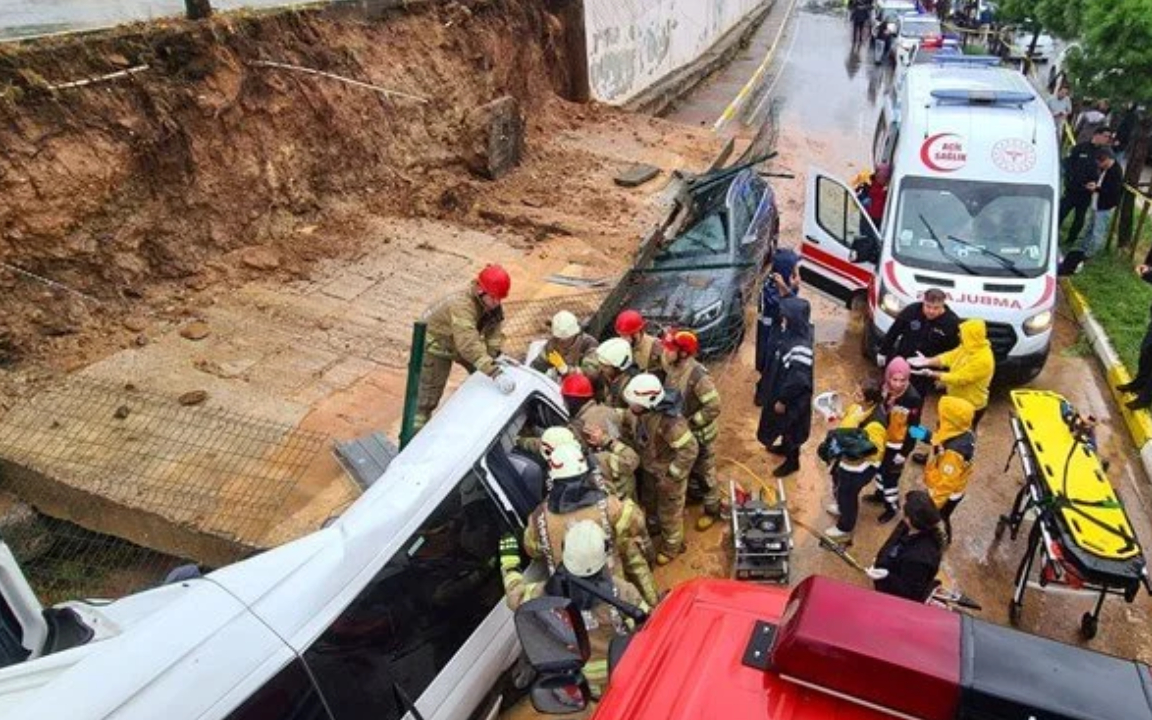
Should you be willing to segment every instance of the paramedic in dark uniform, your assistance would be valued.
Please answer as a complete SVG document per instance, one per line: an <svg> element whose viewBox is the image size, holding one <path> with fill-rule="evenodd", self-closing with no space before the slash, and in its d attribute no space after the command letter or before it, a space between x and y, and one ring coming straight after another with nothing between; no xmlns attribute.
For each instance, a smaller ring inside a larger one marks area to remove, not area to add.
<svg viewBox="0 0 1152 720"><path fill-rule="evenodd" d="M879 367L885 367L893 357L912 358L918 353L930 358L959 346L959 318L946 304L946 295L938 288L931 288L924 293L922 301L913 303L904 308L896 317L881 343L877 361ZM921 398L927 398L933 389L934 381L928 377L913 374L912 384Z"/></svg>
<svg viewBox="0 0 1152 720"><path fill-rule="evenodd" d="M928 494L922 491L911 491L905 496L904 517L879 551L874 565L865 571L877 591L923 603L931 595L947 541L941 525L941 516Z"/></svg>

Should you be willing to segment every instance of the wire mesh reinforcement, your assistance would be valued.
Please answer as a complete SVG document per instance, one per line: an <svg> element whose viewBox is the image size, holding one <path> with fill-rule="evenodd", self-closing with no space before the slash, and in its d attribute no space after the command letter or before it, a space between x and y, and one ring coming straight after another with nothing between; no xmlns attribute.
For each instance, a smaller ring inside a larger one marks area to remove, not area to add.
<svg viewBox="0 0 1152 720"><path fill-rule="evenodd" d="M259 546L306 467L324 447L326 436L213 408L182 406L174 399L100 381L73 378L36 395L0 419L0 488L54 518L68 520L94 534L112 535L158 551L215 565L232 560ZM77 540L69 552L81 567L112 569L130 549L112 541L76 532Z"/></svg>
<svg viewBox="0 0 1152 720"><path fill-rule="evenodd" d="M604 287L588 291L583 291L542 299L506 302L504 306L505 318L503 329L505 337L504 350L511 356L524 357L532 341L547 339L550 334L550 322L555 313L565 309L574 313L585 327L605 302L614 287L614 282Z"/></svg>

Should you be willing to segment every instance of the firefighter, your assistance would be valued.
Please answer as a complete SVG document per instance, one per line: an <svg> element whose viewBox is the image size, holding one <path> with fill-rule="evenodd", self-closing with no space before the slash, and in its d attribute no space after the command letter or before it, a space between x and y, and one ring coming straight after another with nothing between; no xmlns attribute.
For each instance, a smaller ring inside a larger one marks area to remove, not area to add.
<svg viewBox="0 0 1152 720"><path fill-rule="evenodd" d="M568 426L560 425L546 428L540 436L517 437L516 445L521 449L538 454L546 461L550 458L552 452L561 445L568 444L580 445L580 441Z"/></svg>
<svg viewBox="0 0 1152 720"><path fill-rule="evenodd" d="M633 361L641 372L648 372L653 373L660 369L661 354L660 347L656 337L645 332L647 322L638 311L628 309L623 311L617 316L614 326L617 336L628 341L632 351Z"/></svg>
<svg viewBox="0 0 1152 720"><path fill-rule="evenodd" d="M716 459L714 444L718 433L721 408L720 395L708 371L696 358L699 351L699 342L695 333L685 330L667 332L662 341L662 363L665 373L664 388L677 390L684 402L684 414L698 443L699 451L690 473L690 480L698 480L703 496L703 513L696 523L697 530L704 531L711 527L720 515L720 494L716 476Z"/></svg>
<svg viewBox="0 0 1152 720"><path fill-rule="evenodd" d="M934 503L939 510L948 538L952 537L951 517L963 498L971 476L976 442L974 430L974 417L976 412L972 404L964 399L944 394L940 399L937 410L937 426L929 439L932 445L930 455L924 469L924 483Z"/></svg>
<svg viewBox="0 0 1152 720"><path fill-rule="evenodd" d="M860 491L875 479L885 449L887 434L882 392L875 380L866 380L855 390L855 403L847 409L839 428L863 430L870 444L871 453L860 457L844 457L836 460L831 468L835 500L825 508L829 514L837 518L837 522L823 533L828 539L841 544L851 544L854 529L858 518Z"/></svg>
<svg viewBox="0 0 1152 720"><path fill-rule="evenodd" d="M590 469L582 448L577 442L554 447L548 459L549 469L547 494L542 504L531 513L524 533L524 548L530 557L544 560L550 572L555 572L558 565L565 534L572 525L581 520L592 520L600 523L613 548L609 563L613 572L633 581L649 603L656 604L657 592L649 561L652 551L652 544L647 532L643 513L635 503L617 499Z"/></svg>
<svg viewBox="0 0 1152 720"><path fill-rule="evenodd" d="M629 407L626 423L626 435L640 456L643 480L641 497L649 514L655 508L661 539L656 561L660 565L665 565L684 550L683 533L683 518L687 479L699 453L699 445L682 413L682 401L677 390L665 390L658 377L648 373L635 376L626 386L623 396Z"/></svg>
<svg viewBox="0 0 1152 720"><path fill-rule="evenodd" d="M541 352L531 363L532 368L543 373L553 368L560 377L565 377L574 371L584 372L591 356L598 344L595 338L583 332L576 315L563 309L554 315L551 322L551 336L546 342Z"/></svg>
<svg viewBox="0 0 1152 720"><path fill-rule="evenodd" d="M635 450L624 442L620 436L625 411L594 403L585 407L581 429L583 439L593 462L606 483L620 499L636 500L636 473L641 462Z"/></svg>
<svg viewBox="0 0 1152 720"><path fill-rule="evenodd" d="M514 535L505 535L500 541L499 554L507 605L514 610L526 601L545 595L569 598L582 613L588 630L591 654L582 671L589 684L589 690L594 700L599 698L608 679L608 649L614 638L628 635L634 627L632 621L621 614L619 610L569 579L571 575L596 586L605 593L648 613L650 607L635 586L611 572L608 565L610 541L599 524L591 520L580 520L568 529L562 544L562 563L551 577L542 582L527 582L520 569L520 553Z"/></svg>
<svg viewBox="0 0 1152 720"><path fill-rule="evenodd" d="M622 397L623 391L630 380L637 375L638 371L633 362L632 348L627 341L621 338L611 338L600 345L596 351L599 387L597 397L600 402L611 407L626 407Z"/></svg>
<svg viewBox="0 0 1152 720"><path fill-rule="evenodd" d="M427 325L427 334L420 374L414 429L419 430L427 422L440 401L454 362L461 364L468 372L481 372L495 379L500 390L508 395L515 390L515 384L511 377L502 374L496 359L501 353L503 341L502 327L503 319L502 301L509 295L511 283L510 276L501 266L491 264L483 268L468 288L445 297L426 310L423 318Z"/></svg>

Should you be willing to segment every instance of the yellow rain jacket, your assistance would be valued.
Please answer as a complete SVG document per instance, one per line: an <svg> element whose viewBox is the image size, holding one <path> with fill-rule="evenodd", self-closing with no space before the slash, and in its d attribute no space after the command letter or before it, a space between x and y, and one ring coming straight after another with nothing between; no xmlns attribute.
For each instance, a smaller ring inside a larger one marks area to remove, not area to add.
<svg viewBox="0 0 1152 720"><path fill-rule="evenodd" d="M995 368L995 361L990 342L987 338L985 321L977 319L968 319L959 325L960 345L954 349L941 354L938 358L949 369L940 374L939 379L944 384L947 395L967 400L977 411L987 406L989 397L989 388Z"/></svg>
<svg viewBox="0 0 1152 720"><path fill-rule="evenodd" d="M971 430L975 409L971 403L961 398L947 395L941 397L938 406L938 428L932 435L932 451L924 471L924 481L936 507L942 507L950 499L957 500L963 497L972 474L972 467L975 448L975 437Z"/></svg>
<svg viewBox="0 0 1152 720"><path fill-rule="evenodd" d="M857 460L849 461L853 466L861 463L879 465L883 457L887 439L886 421L882 408L877 406L869 407L863 407L858 404L853 404L847 409L839 427L845 429L859 428L863 430L877 450L871 456Z"/></svg>

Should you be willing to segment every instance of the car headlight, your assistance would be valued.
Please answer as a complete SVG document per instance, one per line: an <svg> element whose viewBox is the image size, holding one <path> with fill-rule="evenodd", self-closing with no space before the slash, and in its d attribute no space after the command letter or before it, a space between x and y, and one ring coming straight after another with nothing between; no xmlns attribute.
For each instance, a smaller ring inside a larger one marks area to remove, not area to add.
<svg viewBox="0 0 1152 720"><path fill-rule="evenodd" d="M881 285L879 289L878 300L878 307L884 312L893 318L897 317L904 308L904 303L895 295L887 290Z"/></svg>
<svg viewBox="0 0 1152 720"><path fill-rule="evenodd" d="M1051 328L1054 316L1051 310L1047 310L1034 315L1026 320L1023 324L1023 330L1027 335L1032 336L1039 334L1046 331Z"/></svg>
<svg viewBox="0 0 1152 720"><path fill-rule="evenodd" d="M701 329L714 323L720 318L723 310L723 300L719 300L705 308L696 312L693 317L692 325L697 329Z"/></svg>

